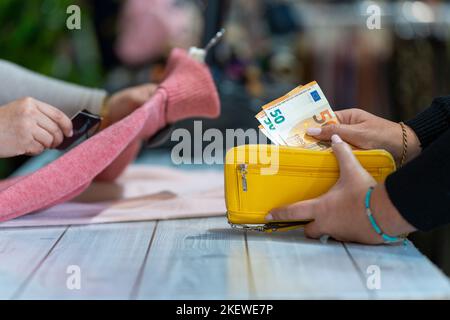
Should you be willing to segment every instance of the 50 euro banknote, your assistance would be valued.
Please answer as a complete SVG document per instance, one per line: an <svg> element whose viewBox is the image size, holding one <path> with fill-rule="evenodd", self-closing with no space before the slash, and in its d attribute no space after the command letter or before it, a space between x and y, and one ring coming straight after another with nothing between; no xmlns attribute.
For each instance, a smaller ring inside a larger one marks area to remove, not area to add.
<svg viewBox="0 0 450 320"><path fill-rule="evenodd" d="M306 134L308 128L318 128L326 125L338 123L338 120L329 103L317 82L314 81L304 86L299 86L284 96L264 106L262 111L256 116L268 138L272 140L275 144L299 147L312 150L326 150L330 148L329 144L320 141Z"/></svg>

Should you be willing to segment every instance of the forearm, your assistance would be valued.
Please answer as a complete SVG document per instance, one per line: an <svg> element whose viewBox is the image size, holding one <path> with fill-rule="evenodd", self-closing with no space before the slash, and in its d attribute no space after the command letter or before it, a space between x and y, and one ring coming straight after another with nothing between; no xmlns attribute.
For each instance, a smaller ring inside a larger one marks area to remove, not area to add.
<svg viewBox="0 0 450 320"><path fill-rule="evenodd" d="M374 212L383 231L392 235L398 235L412 232L418 230L428 230L443 224L450 222L449 215L446 211L450 208L448 196L450 191L449 174L449 168L444 159L449 162L450 158L448 150L450 145L450 97L442 97L434 100L430 108L418 115L415 119L408 121L406 126L408 143L406 163L411 163L389 177L385 184L381 184L376 187L373 194ZM401 145L397 143L397 149Z"/></svg>
<svg viewBox="0 0 450 320"><path fill-rule="evenodd" d="M24 97L31 97L51 105L58 108L70 117L76 114L79 110L86 109L96 114L99 114L104 99L106 95L106 91L87 88L71 84L61 81L49 78L27 70L23 68L8 62L0 60L0 80L1 84L0 97L0 105L4 105L8 103Z"/></svg>
<svg viewBox="0 0 450 320"><path fill-rule="evenodd" d="M372 198L372 212L374 216L382 231L387 234L391 236L397 236L417 231L415 227L414 227L406 221L394 205L389 197L384 183L383 183L376 186L373 193Z"/></svg>
<svg viewBox="0 0 450 320"><path fill-rule="evenodd" d="M417 135L414 130L410 127L405 125L407 142L406 149L406 155L405 164L410 162L416 158L421 154L422 150L421 144L419 139ZM405 147L402 141L402 149Z"/></svg>
<svg viewBox="0 0 450 320"><path fill-rule="evenodd" d="M403 165L411 161L417 157L422 151L421 144L416 134L411 127L405 125L406 135L406 146L404 140L403 127L399 124L392 122L392 125L389 131L386 131L380 144L382 147L384 149L391 153L395 161L398 166L403 163ZM406 157L403 162L403 156L405 150L406 152Z"/></svg>

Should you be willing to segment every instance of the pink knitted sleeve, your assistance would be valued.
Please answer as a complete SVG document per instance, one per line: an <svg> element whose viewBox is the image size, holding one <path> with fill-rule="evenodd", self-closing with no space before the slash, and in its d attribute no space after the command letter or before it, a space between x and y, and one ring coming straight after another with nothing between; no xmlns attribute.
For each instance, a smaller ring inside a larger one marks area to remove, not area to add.
<svg viewBox="0 0 450 320"><path fill-rule="evenodd" d="M171 57L166 79L149 102L119 122L109 127L70 151L58 159L30 175L6 181L0 184L0 221L4 221L60 203L72 199L84 191L97 176L107 180L111 180L117 177L134 158L138 149L136 142L140 139L148 139L168 124L183 119L198 116L211 117L219 115L220 106L217 93L207 68L188 57L185 51L175 50Z"/></svg>
<svg viewBox="0 0 450 320"><path fill-rule="evenodd" d="M168 63L165 79L158 90L164 90L167 96L167 110L166 119L167 123L171 124L184 119L201 116L207 118L217 118L220 114L220 103L216 88L213 80L206 65L195 62L181 49L174 49ZM96 178L96 180L109 182L113 181L119 177L130 163L135 159L140 149L141 144L139 138L131 144L111 165ZM141 136L146 139L150 137L150 133L144 131ZM182 77L178 76L170 76L176 74L183 75ZM145 127L151 128L150 124ZM152 118L147 120L151 122Z"/></svg>
<svg viewBox="0 0 450 320"><path fill-rule="evenodd" d="M108 167L101 173L97 176L95 180L105 182L112 182L116 180L125 170L128 166L131 163L135 160L139 152L141 147L141 142L139 138L131 143L119 157Z"/></svg>

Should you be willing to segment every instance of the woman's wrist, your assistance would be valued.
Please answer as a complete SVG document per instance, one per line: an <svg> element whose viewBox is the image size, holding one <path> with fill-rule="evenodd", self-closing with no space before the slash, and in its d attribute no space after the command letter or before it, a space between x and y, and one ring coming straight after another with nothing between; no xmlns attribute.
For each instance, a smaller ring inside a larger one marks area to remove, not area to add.
<svg viewBox="0 0 450 320"><path fill-rule="evenodd" d="M415 158L421 153L421 149L420 142L416 134L409 126L402 124L391 122L390 128L387 132L389 133L385 135L386 141L384 141L385 149L389 151L393 156L396 162L398 167L407 163L411 161Z"/></svg>
<svg viewBox="0 0 450 320"><path fill-rule="evenodd" d="M421 144L419 139L416 134L414 130L412 130L409 126L405 125L406 133L407 133L408 147L405 164L406 163L407 163L419 156L422 151Z"/></svg>
<svg viewBox="0 0 450 320"><path fill-rule="evenodd" d="M389 197L386 189L384 183L382 184L378 184L375 188L372 195L371 204L372 213L379 226L384 233L391 236L398 236L416 231L414 227L407 222L393 204Z"/></svg>

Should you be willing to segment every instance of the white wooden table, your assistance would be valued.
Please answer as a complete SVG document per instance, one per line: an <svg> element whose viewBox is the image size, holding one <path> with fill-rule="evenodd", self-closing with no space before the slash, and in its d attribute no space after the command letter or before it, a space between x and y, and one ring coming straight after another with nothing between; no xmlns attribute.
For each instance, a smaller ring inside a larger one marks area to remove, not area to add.
<svg viewBox="0 0 450 320"><path fill-rule="evenodd" d="M450 286L446 277L411 245L391 247L382 246L374 247L344 244L332 241L325 244L304 238L302 231L267 235L248 233L232 230L228 226L224 217L215 218L168 221L43 228L0 229L0 299L249 299L397 299L401 298L438 299L450 298ZM381 290L370 290L367 286L367 268L373 265L380 267ZM69 266L79 266L81 290L70 290L67 285Z"/></svg>
<svg viewBox="0 0 450 320"><path fill-rule="evenodd" d="M305 238L301 231L271 234L247 233L230 229L224 216L216 218L81 226L68 226L41 228L0 229L0 299L278 299L450 299L450 281L430 262L410 244L406 246L364 246L330 241L326 244ZM71 290L66 284L74 265L79 271L81 290ZM380 271L381 289L373 289L366 284L373 266ZM167 154L159 157L142 158L140 162L159 164L167 161Z"/></svg>

